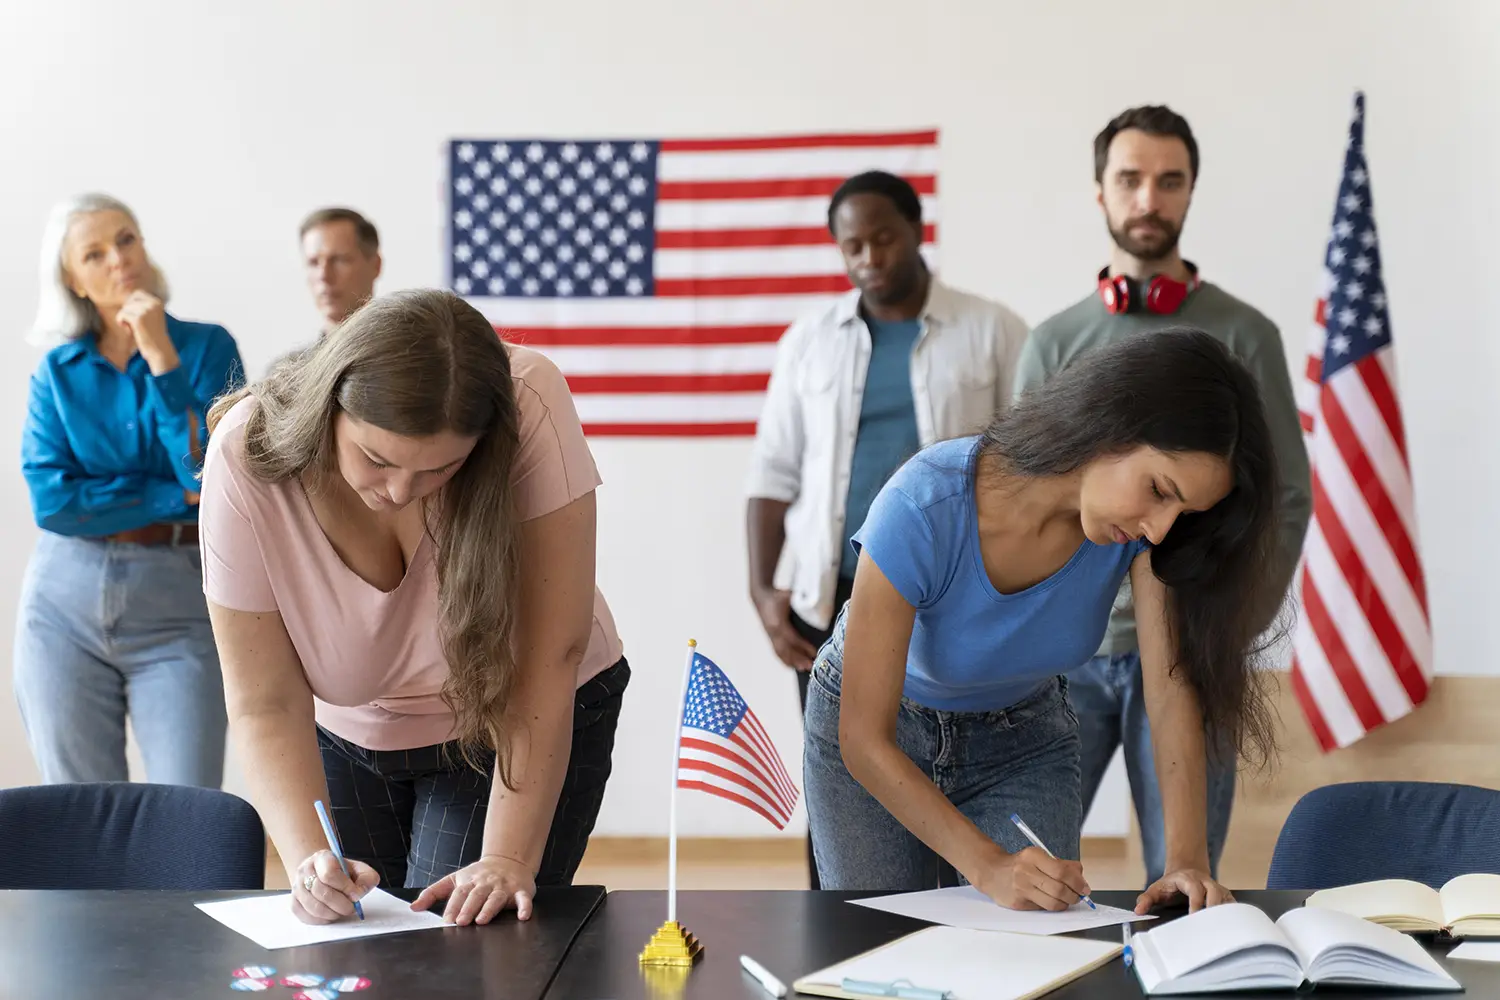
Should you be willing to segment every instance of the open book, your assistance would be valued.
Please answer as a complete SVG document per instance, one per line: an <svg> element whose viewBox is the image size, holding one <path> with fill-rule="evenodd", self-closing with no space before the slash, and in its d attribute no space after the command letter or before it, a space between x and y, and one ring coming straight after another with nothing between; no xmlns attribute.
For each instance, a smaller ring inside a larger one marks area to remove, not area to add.
<svg viewBox="0 0 1500 1000"><path fill-rule="evenodd" d="M1121 943L1058 936L1046 937L936 925L910 934L888 944L796 980L792 987L800 993L856 1000L903 995L892 991L898 985L946 996L947 1000L1027 1000L1039 997L1109 962L1122 951Z"/></svg>
<svg viewBox="0 0 1500 1000"><path fill-rule="evenodd" d="M1500 874L1470 874L1453 878L1438 891L1418 882L1396 879L1367 882L1316 892L1305 901L1307 906L1341 911L1405 932L1447 932L1456 937L1500 937Z"/></svg>
<svg viewBox="0 0 1500 1000"><path fill-rule="evenodd" d="M1300 908L1288 912L1274 923L1261 910L1247 904L1234 903L1211 907L1132 937L1134 968L1146 994L1155 995L1258 989L1301 989L1305 984L1366 985L1415 990L1459 990L1463 989L1414 938L1354 916L1334 910Z"/></svg>

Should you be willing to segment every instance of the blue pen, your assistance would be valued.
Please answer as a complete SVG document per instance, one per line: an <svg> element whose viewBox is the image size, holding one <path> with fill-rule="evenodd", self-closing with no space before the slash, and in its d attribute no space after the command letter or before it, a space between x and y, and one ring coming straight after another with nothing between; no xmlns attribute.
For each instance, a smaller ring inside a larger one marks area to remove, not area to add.
<svg viewBox="0 0 1500 1000"><path fill-rule="evenodd" d="M314 805L321 823L331 851L339 862L343 874L348 878L349 872L336 834L329 815L324 804L321 800L317 800ZM365 919L361 904L357 899L353 904L356 914L361 921Z"/></svg>
<svg viewBox="0 0 1500 1000"><path fill-rule="evenodd" d="M1011 814L1011 820L1034 846L1042 850L1050 857L1056 859L1055 855L1045 846L1035 834L1020 818L1017 814ZM1080 898L1092 909L1098 909L1088 895L1084 895Z"/></svg>
<svg viewBox="0 0 1500 1000"><path fill-rule="evenodd" d="M1132 928L1130 923L1124 923L1122 927L1123 951L1123 960L1126 968L1130 968L1133 964Z"/></svg>

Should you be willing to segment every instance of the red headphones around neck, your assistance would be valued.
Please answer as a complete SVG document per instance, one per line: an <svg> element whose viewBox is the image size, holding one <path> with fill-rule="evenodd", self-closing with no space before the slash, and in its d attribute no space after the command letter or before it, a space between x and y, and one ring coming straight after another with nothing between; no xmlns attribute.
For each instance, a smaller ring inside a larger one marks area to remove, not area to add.
<svg viewBox="0 0 1500 1000"><path fill-rule="evenodd" d="M1126 275L1111 276L1107 266L1098 274L1098 293L1108 312L1112 314L1135 313L1145 311L1169 316L1179 309L1189 294L1200 285L1197 266L1184 260L1190 277L1184 283L1165 275L1153 275L1145 285Z"/></svg>

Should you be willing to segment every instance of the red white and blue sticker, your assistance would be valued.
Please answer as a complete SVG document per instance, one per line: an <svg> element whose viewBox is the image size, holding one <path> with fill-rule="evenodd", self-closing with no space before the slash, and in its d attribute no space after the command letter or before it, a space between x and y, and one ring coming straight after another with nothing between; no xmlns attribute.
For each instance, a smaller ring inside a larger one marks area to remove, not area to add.
<svg viewBox="0 0 1500 1000"><path fill-rule="evenodd" d="M244 992L261 992L270 990L276 987L276 980L269 978L242 978L231 979L230 987L234 990Z"/></svg>
<svg viewBox="0 0 1500 1000"><path fill-rule="evenodd" d="M325 978L320 975L305 973L300 973L281 977L280 984L285 987L299 988L306 987L316 987L324 984Z"/></svg>
<svg viewBox="0 0 1500 1000"><path fill-rule="evenodd" d="M343 976L333 978L326 981L325 986L341 993L350 993L365 990L372 985L371 980L358 976Z"/></svg>
<svg viewBox="0 0 1500 1000"><path fill-rule="evenodd" d="M238 979L267 979L275 976L276 968L265 966L251 965L236 969L231 973L232 977Z"/></svg>
<svg viewBox="0 0 1500 1000"><path fill-rule="evenodd" d="M319 987L309 988L294 995L293 1000L339 1000L340 995L364 990L372 986L372 980L358 976L340 976L328 980Z"/></svg>

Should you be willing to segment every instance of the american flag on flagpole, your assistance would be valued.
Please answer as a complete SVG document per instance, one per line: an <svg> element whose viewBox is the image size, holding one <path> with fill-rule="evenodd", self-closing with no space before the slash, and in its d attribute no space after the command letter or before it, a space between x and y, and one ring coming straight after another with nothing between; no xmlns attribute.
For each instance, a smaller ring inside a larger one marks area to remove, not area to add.
<svg viewBox="0 0 1500 1000"><path fill-rule="evenodd" d="M449 143L449 286L484 312L506 339L539 349L559 366L571 386L586 434L647 436L753 436L779 339L791 321L851 288L826 226L827 201L842 179L868 169L883 169L908 178L924 201L924 256L936 267L937 131L713 139L459 139Z"/></svg>
<svg viewBox="0 0 1500 1000"><path fill-rule="evenodd" d="M1299 406L1312 468L1313 510L1301 566L1302 612L1294 638L1293 687L1314 734L1324 751L1346 747L1375 728L1406 715L1427 698L1431 674L1432 653L1424 575L1418 553L1413 491L1397 389L1392 340L1364 148L1364 96L1357 93L1312 335L1304 385L1299 387Z"/></svg>
<svg viewBox="0 0 1500 1000"><path fill-rule="evenodd" d="M699 790L732 801L762 815L780 831L791 819L799 794L766 730L722 670L707 658L693 651L683 709L676 783L678 788Z"/></svg>

